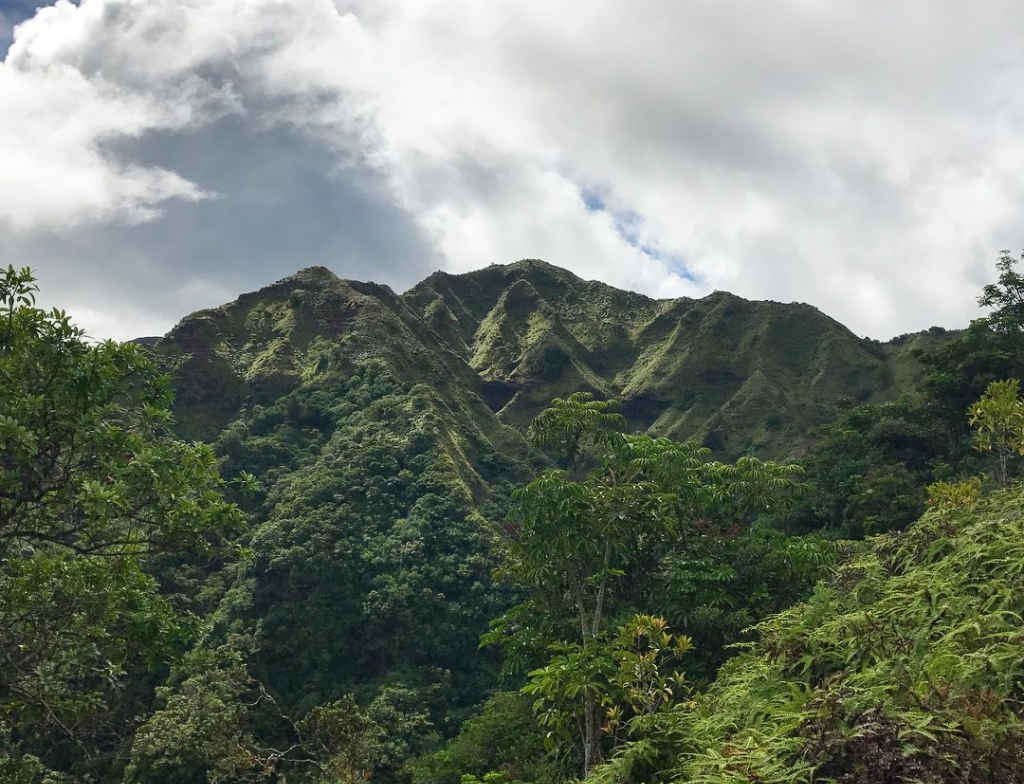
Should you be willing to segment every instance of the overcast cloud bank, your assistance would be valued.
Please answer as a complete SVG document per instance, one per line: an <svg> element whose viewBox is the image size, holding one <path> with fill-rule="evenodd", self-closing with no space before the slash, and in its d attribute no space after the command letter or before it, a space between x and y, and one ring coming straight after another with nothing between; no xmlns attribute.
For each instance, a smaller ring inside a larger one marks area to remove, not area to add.
<svg viewBox="0 0 1024 784"><path fill-rule="evenodd" d="M7 262L37 267L47 299L67 308L97 336L127 337L164 331L189 310L214 305L311 264L325 264L341 276L382 281L402 290L438 267L457 272L525 257L542 258L579 274L656 296L699 296L720 288L748 297L810 302L860 333L882 338L936 324L961 327L976 314L975 293L992 277L997 250L1024 245L1024 62L1015 33L1024 21L1024 7L1008 1L965 6L917 1L839 3L640 0L628 7L610 0L498 3L464 0L84 0L78 5L62 0L20 23L0 72L0 229ZM1 23L16 6L0 4Z"/></svg>

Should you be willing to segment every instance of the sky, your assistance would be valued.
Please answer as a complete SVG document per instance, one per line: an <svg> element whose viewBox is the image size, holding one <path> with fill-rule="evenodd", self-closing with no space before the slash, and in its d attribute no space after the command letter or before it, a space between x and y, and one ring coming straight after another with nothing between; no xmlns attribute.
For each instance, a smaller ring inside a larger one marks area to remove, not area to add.
<svg viewBox="0 0 1024 784"><path fill-rule="evenodd" d="M632 0L82 0L37 7L39 0L0 0L0 262L35 269L43 302L66 309L93 337L122 339L164 333L187 313L224 303L310 265L324 265L343 278L380 281L401 292L439 268L456 273L525 258L541 258L582 276L658 297L701 296L720 289L753 299L808 302L862 335L883 339L933 326L962 327L979 314L976 295L995 275L998 251L1024 247L1024 4L1011 0L834 0Z"/></svg>

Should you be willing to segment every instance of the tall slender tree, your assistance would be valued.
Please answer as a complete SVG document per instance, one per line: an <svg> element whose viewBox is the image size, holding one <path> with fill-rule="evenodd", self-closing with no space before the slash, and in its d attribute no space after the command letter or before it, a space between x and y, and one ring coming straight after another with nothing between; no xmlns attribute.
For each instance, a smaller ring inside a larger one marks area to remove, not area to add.
<svg viewBox="0 0 1024 784"><path fill-rule="evenodd" d="M605 753L607 693L602 683L611 677L610 631L621 618L608 611L618 587L628 586L635 597L638 585L651 576L652 559L691 536L736 534L752 511L771 507L792 487L800 468L744 457L734 465L708 461L708 450L697 444L616 432L624 420L608 410L615 404L579 394L557 400L536 419L530 430L535 445L551 448L566 468L551 469L512 495L510 534L500 575L531 590L531 598L498 621L488 641L502 641L513 655L531 643L546 642L564 660L564 709L577 717L586 773L602 762ZM579 632L568 638L566 625L558 629L556 618L569 619ZM546 687L546 705L551 705L551 689Z"/></svg>

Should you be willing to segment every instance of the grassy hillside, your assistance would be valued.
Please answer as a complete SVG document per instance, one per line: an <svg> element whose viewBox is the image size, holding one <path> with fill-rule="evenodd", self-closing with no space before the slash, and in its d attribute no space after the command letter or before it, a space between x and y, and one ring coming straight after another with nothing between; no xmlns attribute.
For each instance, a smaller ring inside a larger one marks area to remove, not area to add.
<svg viewBox="0 0 1024 784"><path fill-rule="evenodd" d="M1024 782L1024 500L1019 487L991 495L967 511L931 510L907 532L882 536L858 546L831 580L820 585L810 600L758 625L759 641L726 664L710 691L676 713L603 773L605 781L772 782Z"/></svg>

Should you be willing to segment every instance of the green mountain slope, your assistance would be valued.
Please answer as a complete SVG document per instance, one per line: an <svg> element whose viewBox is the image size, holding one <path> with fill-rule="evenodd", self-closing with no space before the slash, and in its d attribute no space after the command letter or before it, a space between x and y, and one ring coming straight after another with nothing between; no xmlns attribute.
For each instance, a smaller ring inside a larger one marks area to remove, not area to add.
<svg viewBox="0 0 1024 784"><path fill-rule="evenodd" d="M710 691L651 733L654 746L676 737L681 744L659 750L669 769L643 780L676 780L696 782L1015 782L1024 781L1024 565L1024 507L1019 488L995 494L966 511L931 511L907 532L878 537L851 554L832 580L820 585L811 599L757 626L760 641L726 664ZM640 743L604 773L608 781L632 780L626 771L656 759L651 740Z"/></svg>
<svg viewBox="0 0 1024 784"><path fill-rule="evenodd" d="M447 447L469 483L479 492L484 485L469 467L483 462L492 447L514 456L525 448L520 435L494 418L480 397L474 394L480 379L420 318L403 299L383 285L340 280L323 267L313 267L219 308L196 313L183 320L158 344L160 353L176 359L176 414L183 436L213 440L227 426L251 413L255 407L272 405L328 374L342 379L361 367L379 364L403 384L425 384L433 390L435 403L444 410Z"/></svg>
<svg viewBox="0 0 1024 784"><path fill-rule="evenodd" d="M496 418L475 391L480 379L458 355L448 349L407 304L386 287L343 281L321 268L312 268L222 307L188 316L155 349L176 366L176 414L184 435L213 441L227 476L246 470L260 478L264 493L248 504L253 520L251 566L218 598L213 642L241 635L252 652L249 667L295 716L350 693L385 717L411 729L392 757L400 761L446 729L494 681L496 657L478 653L477 642L490 620L507 602L490 582L492 533L484 518L500 519L508 492L532 472L523 436Z"/></svg>
<svg viewBox="0 0 1024 784"><path fill-rule="evenodd" d="M780 459L800 453L807 431L834 416L837 405L891 399L914 383L917 368L909 353L910 344L928 343L941 338L925 335L884 345L859 337L808 305L748 301L720 291L702 299L656 300L583 279L540 261L525 261L459 275L436 273L404 295L429 327L477 372L486 384L487 401L503 421L523 428L551 398L582 389L622 399L628 420L655 433L676 439L698 438L728 458L749 452Z"/></svg>
<svg viewBox="0 0 1024 784"><path fill-rule="evenodd" d="M524 261L456 276L437 272L402 296L381 285L340 280L323 267L313 267L223 306L187 317L159 344L162 353L185 358L178 369L178 418L184 435L210 439L249 406L269 404L294 389L328 360L337 371L350 371L370 358L382 361L402 382L430 384L447 404L458 407L457 420L503 449L522 450L522 443L508 425L521 430L554 397L582 390L623 399L623 412L636 427L676 439L698 438L727 459L748 452L779 459L800 454L809 429L833 418L838 406L891 399L914 385L918 368L909 348L943 339L926 333L886 344L860 338L809 305L748 301L719 291L702 299L656 300L578 277L541 261Z"/></svg>

